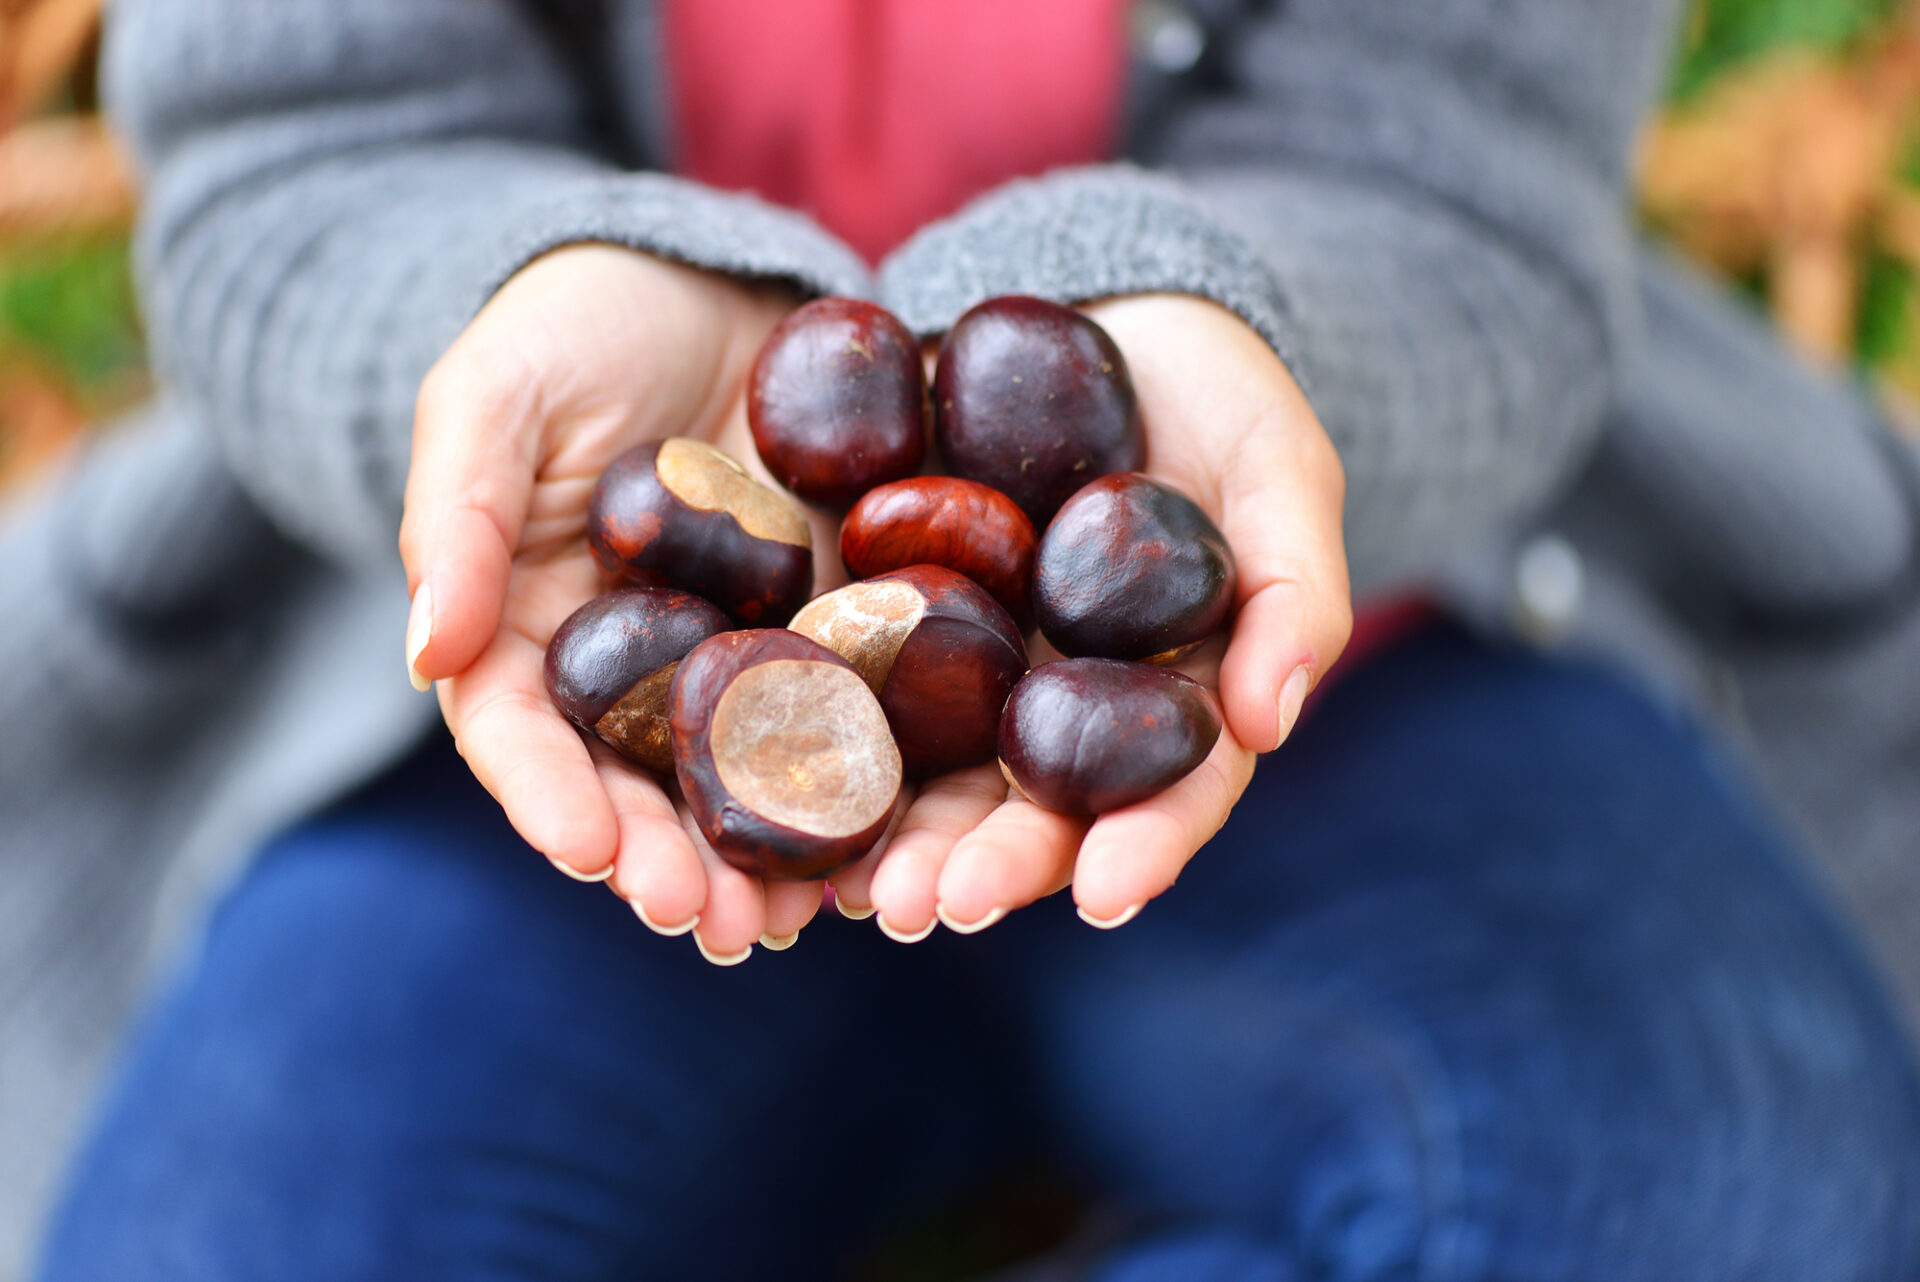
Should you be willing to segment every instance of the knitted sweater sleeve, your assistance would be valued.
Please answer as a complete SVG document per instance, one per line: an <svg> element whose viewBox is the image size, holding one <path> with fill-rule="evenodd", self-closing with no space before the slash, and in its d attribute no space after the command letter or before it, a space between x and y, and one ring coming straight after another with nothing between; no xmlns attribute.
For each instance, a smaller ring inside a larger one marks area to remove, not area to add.
<svg viewBox="0 0 1920 1282"><path fill-rule="evenodd" d="M597 155L576 71L518 0L118 0L113 11L105 68L109 105L132 143L148 185L136 256L157 362L164 381L217 433L229 464L253 499L284 529L335 558L391 561L409 450L413 402L422 375L496 287L537 254L582 239L617 242L734 274L790 279L807 292L868 292L859 258L802 217L661 175L624 172Z"/></svg>
<svg viewBox="0 0 1920 1282"><path fill-rule="evenodd" d="M1592 449L1616 369L1633 332L1633 253L1625 193L1631 137L1656 84L1673 17L1671 0L1433 0L1290 0L1277 4L1193 1L1195 10L1218 10L1208 57L1184 79L1148 83L1129 163L1067 171L1005 187L915 237L882 268L882 293L920 331L937 332L970 303L999 292L1032 292L1072 301L1154 290L1201 294L1234 309L1264 335L1302 384L1340 452L1348 474L1347 547L1359 591L1418 574L1491 527L1540 507L1571 477Z"/></svg>

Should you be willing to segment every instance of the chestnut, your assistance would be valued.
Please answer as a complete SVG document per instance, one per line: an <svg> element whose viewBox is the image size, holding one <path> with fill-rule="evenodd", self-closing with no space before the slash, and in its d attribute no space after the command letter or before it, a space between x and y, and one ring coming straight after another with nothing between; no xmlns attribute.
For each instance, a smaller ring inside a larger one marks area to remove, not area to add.
<svg viewBox="0 0 1920 1282"><path fill-rule="evenodd" d="M1040 529L1079 487L1107 473L1141 469L1147 456L1145 434L1130 376L1117 344L1094 322L1075 310L1037 298L1007 295L980 303L959 318L942 341L933 387L936 444L951 473L989 485L1009 495Z"/></svg>
<svg viewBox="0 0 1920 1282"><path fill-rule="evenodd" d="M1031 626L1030 587L1037 535L1029 518L1011 499L986 485L956 477L927 476L893 482L870 491L855 504L843 521L840 536L840 556L850 576L863 579L916 564L939 565L959 573L984 587L1023 630Z"/></svg>
<svg viewBox="0 0 1920 1282"><path fill-rule="evenodd" d="M609 575L630 581L666 583L709 600L742 624L782 625L810 595L813 573L810 529L802 510L787 497L753 479L734 459L712 446L687 438L669 438L628 449L603 472L589 500L588 538L596 562Z"/></svg>
<svg viewBox="0 0 1920 1282"><path fill-rule="evenodd" d="M775 880L808 880L824 877L860 858L877 843L889 823L902 783L901 759L878 701L853 666L829 649L800 634L779 628L722 633L698 644L681 663L670 688L673 757L682 794L702 834L724 860L743 871Z"/></svg>
<svg viewBox="0 0 1920 1282"><path fill-rule="evenodd" d="M1022 636L1007 613L987 591L957 572L933 565L919 565L853 583L815 599L800 611L789 626L843 656L858 670L879 699L909 777L923 778L993 760L999 719L1009 693L1028 667Z"/></svg>
<svg viewBox="0 0 1920 1282"><path fill-rule="evenodd" d="M1198 682L1168 669L1111 659L1083 658L1046 663L1034 669L1016 686L1007 703L998 734L1001 767L1012 787L1036 804L1062 814L1097 815L1156 796L1196 768L1209 755L1221 731L1221 717L1211 696Z"/></svg>
<svg viewBox="0 0 1920 1282"><path fill-rule="evenodd" d="M631 587L613 590L584 604L563 622L549 642L544 663L544 682L554 704L575 724L591 732L628 759L665 773L673 769L668 716L668 690L678 663L696 644L733 626L725 614L707 602L686 593L660 587Z"/></svg>
<svg viewBox="0 0 1920 1282"><path fill-rule="evenodd" d="M908 328L884 308L862 300L832 297L815 300L791 312L771 333L755 361L748 384L747 418L759 455L775 478L804 500L841 509L878 484L915 475L925 449L927 388L919 343Z"/></svg>
<svg viewBox="0 0 1920 1282"><path fill-rule="evenodd" d="M1178 490L1136 472L1106 476L1086 486L1065 504L1043 534L1036 553L1033 596L1036 619L1045 638L1064 655L1172 662L1192 651L1223 624L1232 607L1237 587L1237 564L1222 533L1201 507Z"/></svg>

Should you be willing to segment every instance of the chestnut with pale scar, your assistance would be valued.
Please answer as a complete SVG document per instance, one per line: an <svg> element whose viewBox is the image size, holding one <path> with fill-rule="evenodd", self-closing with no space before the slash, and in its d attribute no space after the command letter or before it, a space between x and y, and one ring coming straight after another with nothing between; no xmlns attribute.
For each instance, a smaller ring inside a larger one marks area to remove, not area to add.
<svg viewBox="0 0 1920 1282"><path fill-rule="evenodd" d="M829 875L867 854L885 832L902 785L901 759L878 701L864 679L839 654L800 634L778 628L728 632L701 643L682 661L670 691L673 758L682 793L702 834L724 860L747 873L778 880L811 880Z"/></svg>
<svg viewBox="0 0 1920 1282"><path fill-rule="evenodd" d="M1097 815L1157 796L1198 767L1211 752L1222 728L1219 710L1203 685L1170 669L1111 659L1081 658L1042 664L1015 687L1001 720L998 743L1001 767L1010 784L1022 795L1043 808L1064 814Z"/></svg>
<svg viewBox="0 0 1920 1282"><path fill-rule="evenodd" d="M668 718L668 690L679 661L698 643L732 627L726 615L709 603L683 592L655 586L618 589L587 602L558 627L548 646L543 667L544 683L553 702L573 723L593 733L628 759L664 773L673 769Z"/></svg>
<svg viewBox="0 0 1920 1282"><path fill-rule="evenodd" d="M639 445L616 458L597 482L589 503L588 538L595 560L608 575L634 582L662 581L711 601L742 624L783 624L806 599L814 576L810 532L804 513L789 498L755 480L735 460L712 446L685 437Z"/></svg>
<svg viewBox="0 0 1920 1282"><path fill-rule="evenodd" d="M993 760L1001 708L1027 666L1024 642L1011 617L987 591L964 576L939 566L915 566L844 586L813 601L789 625L836 651L855 667L877 695L910 777L923 778Z"/></svg>

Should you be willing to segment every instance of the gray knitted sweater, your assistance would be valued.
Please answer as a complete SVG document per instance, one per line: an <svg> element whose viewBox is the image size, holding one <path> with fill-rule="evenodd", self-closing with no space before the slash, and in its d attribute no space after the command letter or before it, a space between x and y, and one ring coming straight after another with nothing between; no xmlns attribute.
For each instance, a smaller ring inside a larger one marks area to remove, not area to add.
<svg viewBox="0 0 1920 1282"><path fill-rule="evenodd" d="M1550 527L1584 570L1585 594L1523 615L1532 632L1614 658L1726 728L1798 821L1914 1002L1920 1003L1914 852L1920 832L1920 614L1911 599L1917 526L1911 461L1854 391L1793 366L1753 322L1635 247L1625 197L1627 156L1673 24L1673 0L1204 0L1142 7L1124 163L1013 184L916 236L875 275L804 217L671 178L654 9L640 0L568 5L494 0L116 0L106 67L111 103L142 161L149 190L138 258L164 398L6 524L0 551L0 1279L16 1266L77 1115L155 956L191 937L194 916L264 836L388 765L435 722L399 662L406 605L395 545L414 394L423 373L495 287L536 253L573 240L607 240L815 291L877 295L928 334L987 294L1024 291L1073 300L1152 289L1205 294L1236 310L1266 336L1306 387L1349 471L1348 540L1359 596L1421 582L1499 629L1514 621L1513 553Z"/></svg>

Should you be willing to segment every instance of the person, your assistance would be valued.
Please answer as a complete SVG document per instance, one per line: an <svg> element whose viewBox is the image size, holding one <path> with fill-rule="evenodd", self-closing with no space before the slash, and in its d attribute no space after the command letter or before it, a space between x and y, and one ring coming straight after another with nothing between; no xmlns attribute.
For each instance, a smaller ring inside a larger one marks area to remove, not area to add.
<svg viewBox="0 0 1920 1282"><path fill-rule="evenodd" d="M1850 624L1841 642L1909 635L1876 616L1912 566L1905 456L1851 394L1784 366L1750 332L1636 249L1622 199L1630 140L1675 17L1665 2L1399 6L1331 0L1140 7L1146 61L1123 73L1122 6L795 4L129 0L115 10L106 79L149 179L140 257L165 399L12 536L41 603L8 624L76 638L40 658L31 765L16 776L22 839L69 854L35 891L41 958L131 924L65 982L83 1039L105 1040L142 949L219 903L131 1044L47 1232L40 1278L826 1276L871 1233L1011 1160L1065 1169L1125 1225L1081 1262L1086 1277L1902 1277L1920 1263L1920 1090L1902 1020L1756 795L1674 708L1591 664L1528 653L1388 602L1445 596L1473 615L1465 553L1527 532L1560 499L1603 565L1691 598L1665 631L1624 607L1593 632L1669 676L1675 635L1707 648L1755 601ZM817 923L819 884L761 883L717 861L660 788L581 741L538 693L541 645L598 583L581 539L590 478L632 442L685 433L745 449L740 386L760 339L802 298L874 293L929 339L982 296L1027 292L1085 305L1127 354L1149 429L1149 466L1210 508L1241 558L1235 627L1198 670L1218 687L1228 728L1205 766L1161 798L1086 825L1027 806L982 769L920 788L881 853L834 881L841 921ZM1714 397L1676 397L1729 367L1783 426L1741 443ZM1779 491L1773 441L1814 420L1846 425ZM1845 524L1797 542L1823 483L1859 474ZM391 670L402 631L410 673L435 687L442 738ZM1304 710L1349 640L1351 584L1367 624L1341 678ZM11 1051L19 1081L60 1062L47 1040ZM1703 474L1736 482L1711 505L1684 487ZM747 184L820 218L725 190Z"/></svg>

